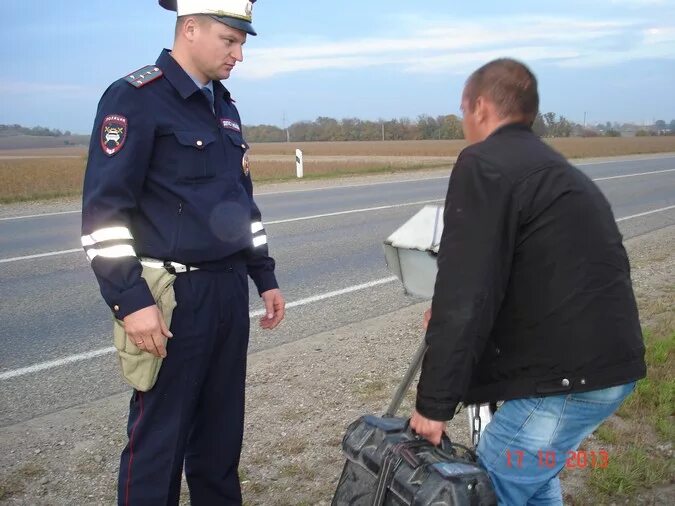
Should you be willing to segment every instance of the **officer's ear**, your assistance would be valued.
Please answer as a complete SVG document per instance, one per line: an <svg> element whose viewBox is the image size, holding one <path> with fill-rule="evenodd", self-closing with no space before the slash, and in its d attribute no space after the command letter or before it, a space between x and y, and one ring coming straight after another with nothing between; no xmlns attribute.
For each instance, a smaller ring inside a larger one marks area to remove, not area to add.
<svg viewBox="0 0 675 506"><path fill-rule="evenodd" d="M194 40L197 29L200 23L198 19L194 16L182 16L177 19L175 38L177 39L181 37L191 41Z"/></svg>

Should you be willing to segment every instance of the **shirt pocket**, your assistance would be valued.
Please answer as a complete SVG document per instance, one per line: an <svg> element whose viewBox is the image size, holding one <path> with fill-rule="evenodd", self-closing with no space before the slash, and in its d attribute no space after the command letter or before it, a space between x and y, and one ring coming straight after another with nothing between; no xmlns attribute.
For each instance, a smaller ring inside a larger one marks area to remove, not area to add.
<svg viewBox="0 0 675 506"><path fill-rule="evenodd" d="M193 183L205 182L213 179L216 175L218 170L216 136L215 132L205 131L173 131L165 137L166 143L162 148L162 152L165 158L165 163L174 174L177 181Z"/></svg>
<svg viewBox="0 0 675 506"><path fill-rule="evenodd" d="M239 175L246 177L248 177L249 169L248 157L247 153L249 146L244 139L241 133L229 130L224 130L225 148L228 168L232 168Z"/></svg>

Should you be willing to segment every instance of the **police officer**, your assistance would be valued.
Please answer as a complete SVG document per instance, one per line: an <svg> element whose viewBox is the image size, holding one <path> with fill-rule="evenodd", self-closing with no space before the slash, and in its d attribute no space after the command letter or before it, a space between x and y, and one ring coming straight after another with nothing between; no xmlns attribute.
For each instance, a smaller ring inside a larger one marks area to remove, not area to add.
<svg viewBox="0 0 675 506"><path fill-rule="evenodd" d="M241 504L241 493L237 472L243 432L245 371L249 330L248 275L253 279L267 309L260 323L265 330L275 328L284 317L284 301L276 281L259 210L253 200L247 153L249 147L243 137L240 118L230 93L221 83L243 59L242 48L248 34L255 35L252 23L252 0L160 0L161 6L178 12L174 49L162 51L155 65L146 66L111 84L100 101L93 130L84 185L82 229L82 242L104 297L115 317L123 321L128 336L142 350L164 358L155 386L147 392L134 391L130 403L127 445L121 456L118 491L118 504L178 504L183 466L193 505ZM176 274L174 289L177 304L169 331L141 274L143 266L166 269Z"/></svg>

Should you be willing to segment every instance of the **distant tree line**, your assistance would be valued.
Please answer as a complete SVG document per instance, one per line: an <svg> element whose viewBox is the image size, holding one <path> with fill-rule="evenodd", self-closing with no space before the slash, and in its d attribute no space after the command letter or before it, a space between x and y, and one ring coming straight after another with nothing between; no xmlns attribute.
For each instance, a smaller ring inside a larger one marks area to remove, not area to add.
<svg viewBox="0 0 675 506"><path fill-rule="evenodd" d="M415 120L404 118L388 120L363 120L356 118L335 119L328 117L319 117L313 121L301 121L292 124L285 129L272 125L244 125L244 132L248 142L321 141L398 140L463 139L462 122L461 118L453 114L437 116L421 115ZM562 137L579 136L583 137L632 135L666 135L675 134L675 119L668 125L661 119L646 129L632 124L602 124L585 126L571 121L564 117L553 112L538 113L532 128L540 137Z"/></svg>
<svg viewBox="0 0 675 506"><path fill-rule="evenodd" d="M7 137L20 135L37 136L59 137L72 135L70 131L62 131L58 129L51 129L44 127L38 126L30 128L16 124L10 125L0 124L0 137Z"/></svg>
<svg viewBox="0 0 675 506"><path fill-rule="evenodd" d="M294 123L284 129L274 125L244 125L244 131L249 142L355 141L366 140L400 140L463 139L462 122L461 117L451 114L438 116L422 115L415 120L404 118L377 121L354 118L336 119L328 117L319 117L313 121L302 121ZM580 125L552 112L538 114L533 124L533 129L540 137L564 137L577 136L584 137L634 135L639 136L666 135L675 135L675 118L668 123L663 120L656 120L653 125L641 126L629 123L606 122L593 125ZM22 135L41 137L68 137L72 135L70 131L64 131L39 126L27 128L17 124L0 124L0 137L8 137ZM64 144L71 143L65 139Z"/></svg>

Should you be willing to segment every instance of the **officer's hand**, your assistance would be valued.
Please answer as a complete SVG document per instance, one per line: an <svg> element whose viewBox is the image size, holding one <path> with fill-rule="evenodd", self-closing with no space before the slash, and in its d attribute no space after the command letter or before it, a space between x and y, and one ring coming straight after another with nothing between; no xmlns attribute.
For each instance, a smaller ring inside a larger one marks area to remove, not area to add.
<svg viewBox="0 0 675 506"><path fill-rule="evenodd" d="M165 344L166 338L174 337L166 325L157 305L153 305L139 310L128 315L123 320L125 329L128 336L136 345L139 349L149 352L158 357L166 357L166 348Z"/></svg>
<svg viewBox="0 0 675 506"><path fill-rule="evenodd" d="M261 294L265 307L266 314L260 319L260 326L265 329L273 329L283 320L285 313L285 301L279 289L271 289Z"/></svg>
<svg viewBox="0 0 675 506"><path fill-rule="evenodd" d="M426 331L429 323L431 318L432 312L431 307L424 312L424 317L423 326Z"/></svg>
<svg viewBox="0 0 675 506"><path fill-rule="evenodd" d="M437 421L426 418L415 410L414 409L410 422L410 427L419 435L423 437L435 445L439 445L441 442L441 438L446 428L446 422L442 421Z"/></svg>

